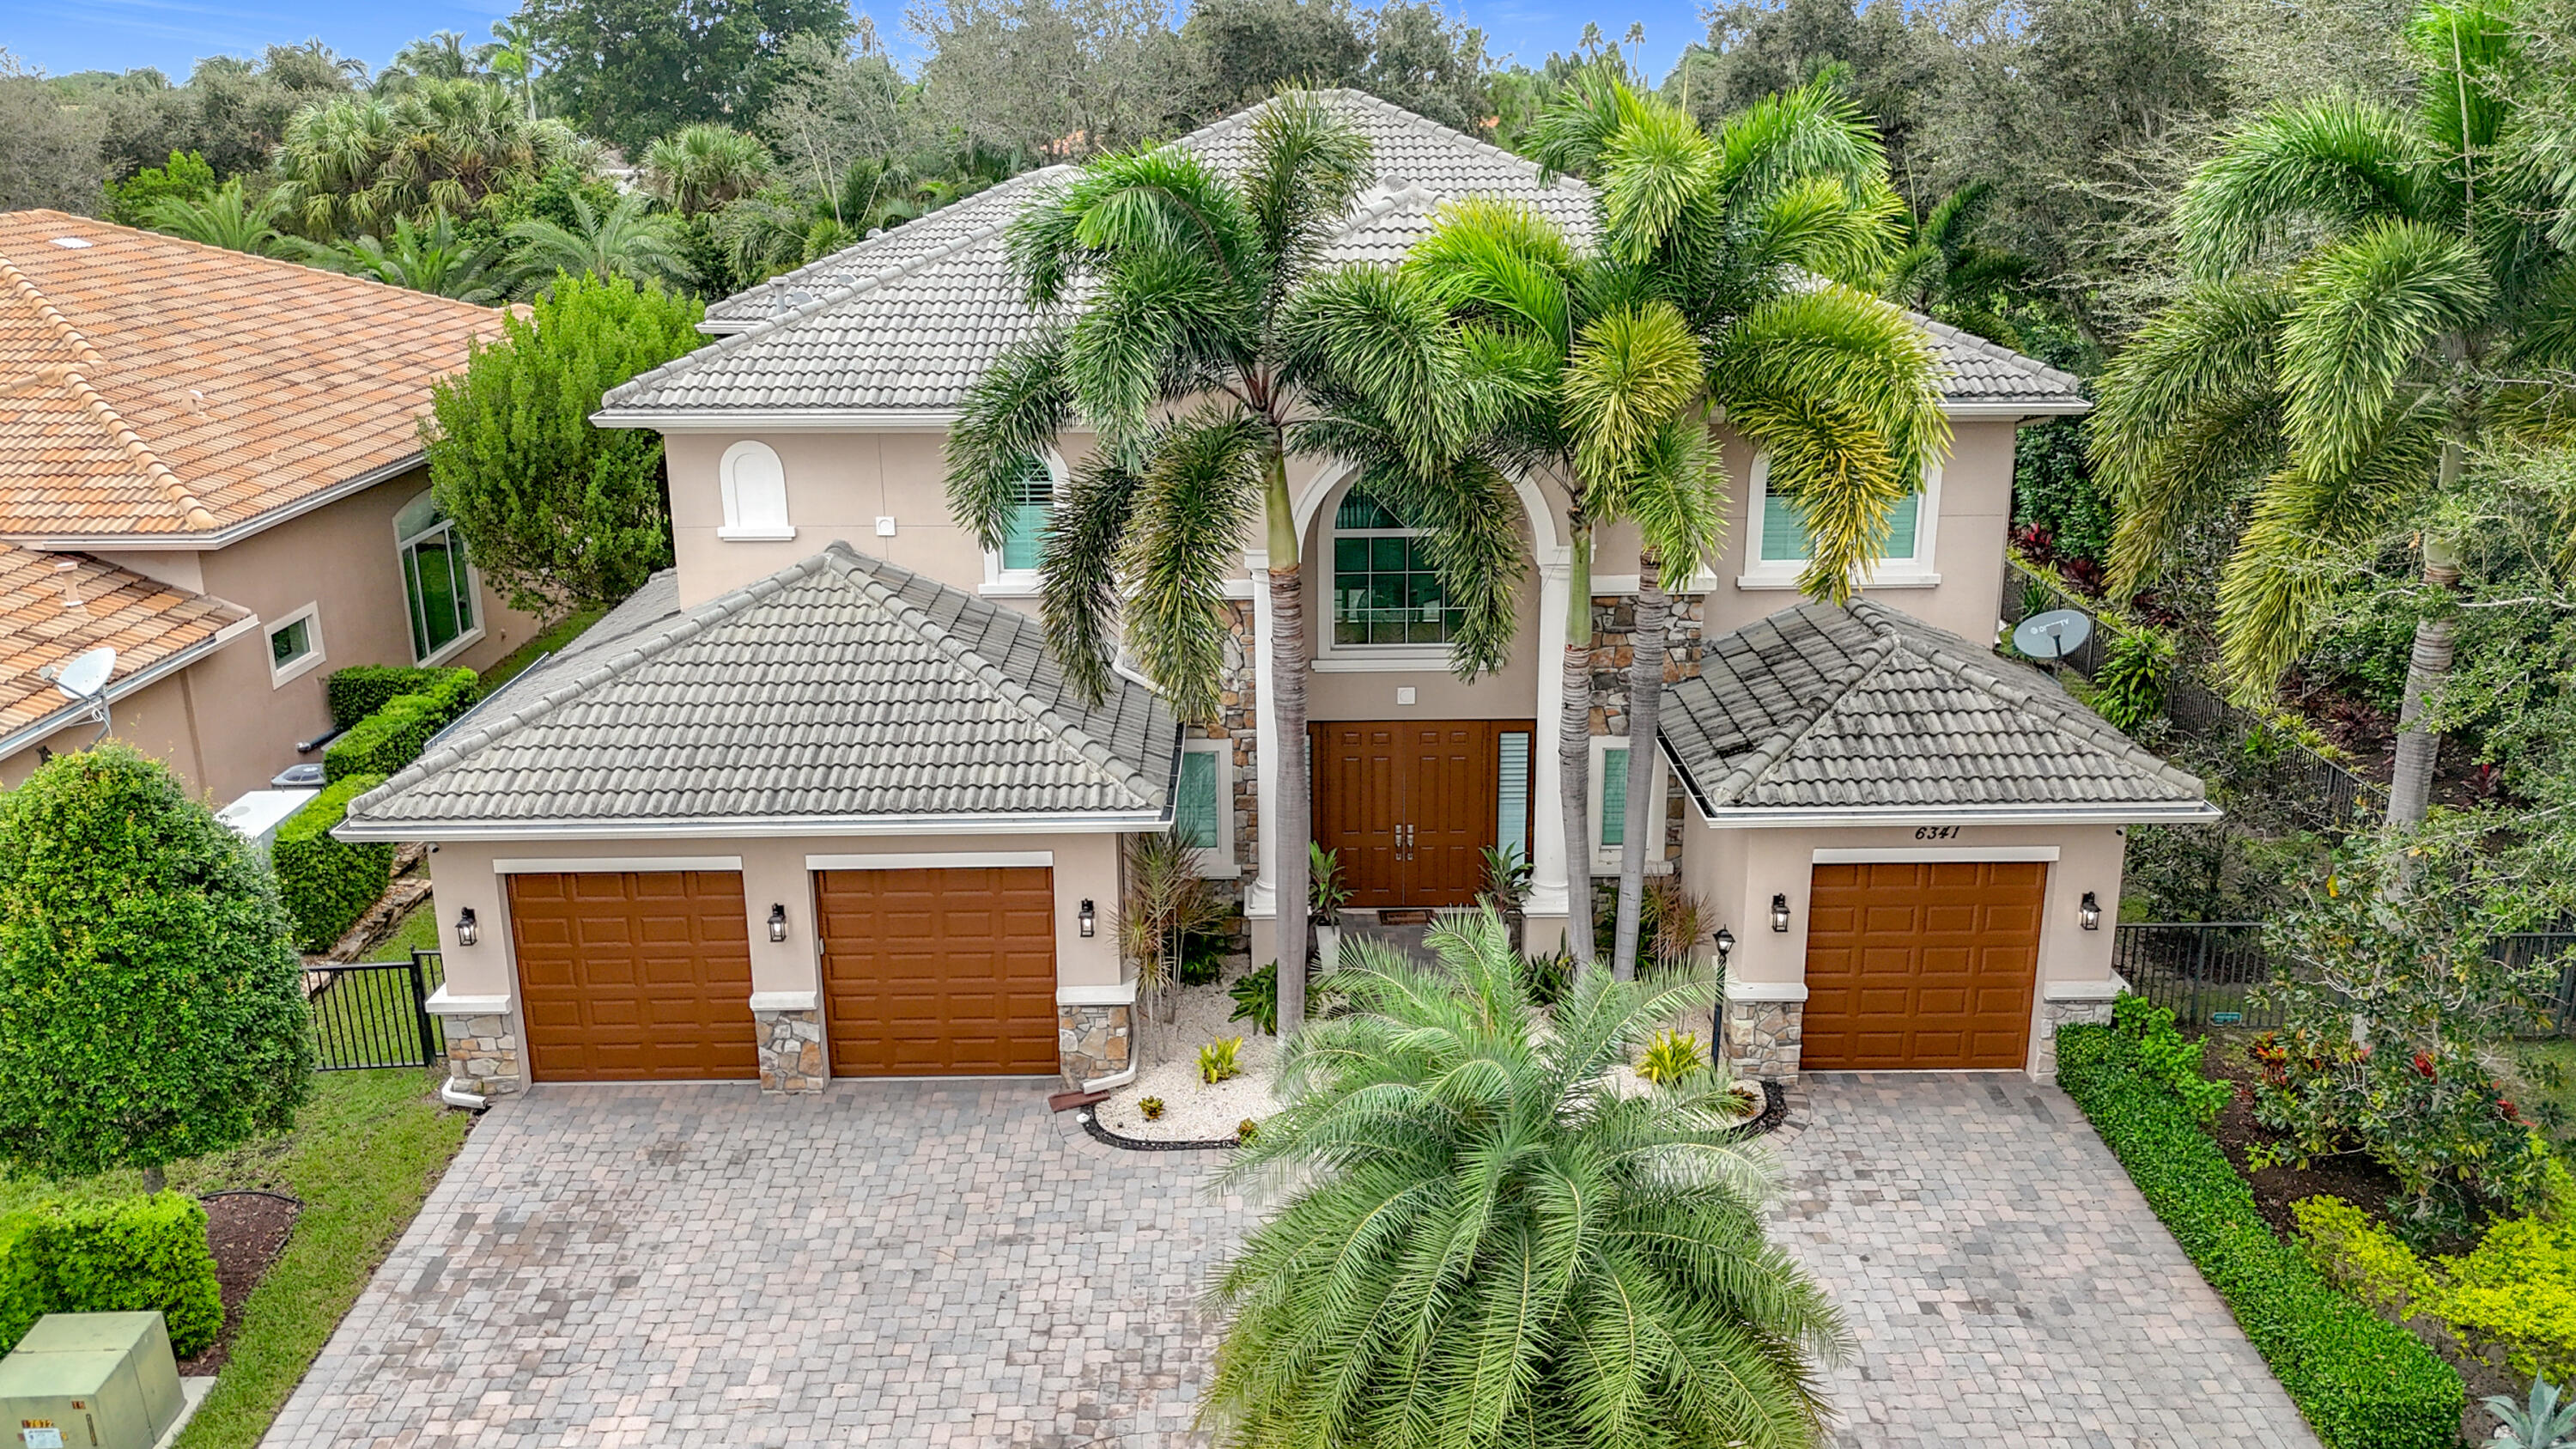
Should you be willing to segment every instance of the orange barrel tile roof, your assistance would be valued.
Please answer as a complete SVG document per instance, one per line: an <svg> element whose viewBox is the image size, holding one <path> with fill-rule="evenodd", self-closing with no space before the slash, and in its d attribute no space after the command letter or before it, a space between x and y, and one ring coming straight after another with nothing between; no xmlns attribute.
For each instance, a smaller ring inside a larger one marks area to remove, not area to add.
<svg viewBox="0 0 2576 1449"><path fill-rule="evenodd" d="M111 690L250 626L255 616L234 604L162 583L81 554L54 554L0 544L0 754L15 752L10 741L58 715L71 715L79 709L38 672L102 645L118 650Z"/></svg>

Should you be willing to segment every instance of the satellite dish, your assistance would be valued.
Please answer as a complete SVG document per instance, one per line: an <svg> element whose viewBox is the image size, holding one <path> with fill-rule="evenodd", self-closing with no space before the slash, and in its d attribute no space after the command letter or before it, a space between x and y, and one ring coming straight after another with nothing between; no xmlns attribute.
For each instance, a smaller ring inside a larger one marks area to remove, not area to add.
<svg viewBox="0 0 2576 1449"><path fill-rule="evenodd" d="M117 661L114 647L103 646L85 652L58 668L53 675L56 686L66 697L78 702L93 702L108 681Z"/></svg>
<svg viewBox="0 0 2576 1449"><path fill-rule="evenodd" d="M2032 616L2013 629L2012 640L2015 648L2025 656L2046 661L2062 660L2089 640L2093 627L2093 619L2078 609L2059 609Z"/></svg>

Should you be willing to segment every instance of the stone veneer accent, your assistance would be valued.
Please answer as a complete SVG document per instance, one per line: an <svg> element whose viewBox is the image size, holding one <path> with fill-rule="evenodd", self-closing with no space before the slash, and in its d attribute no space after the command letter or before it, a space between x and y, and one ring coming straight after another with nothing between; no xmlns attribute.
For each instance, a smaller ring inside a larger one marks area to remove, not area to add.
<svg viewBox="0 0 2576 1449"><path fill-rule="evenodd" d="M1133 1007L1127 1004L1091 1004L1059 1003L1060 1060L1062 1076L1068 1088L1086 1090L1090 1084L1129 1072L1131 1061Z"/></svg>
<svg viewBox="0 0 2576 1449"><path fill-rule="evenodd" d="M1802 1045L1803 1002L1728 999L1723 1005L1722 1049L1732 1070L1740 1077L1792 1082L1798 1078Z"/></svg>
<svg viewBox="0 0 2576 1449"><path fill-rule="evenodd" d="M815 1009L772 1010L756 1008L753 1012L757 1030L760 1089L765 1093L816 1093L823 1090L827 1081L821 1014Z"/></svg>
<svg viewBox="0 0 2576 1449"><path fill-rule="evenodd" d="M490 1097L520 1090L525 1084L518 1039L512 1020L506 1015L444 1016L449 1077L454 1085Z"/></svg>
<svg viewBox="0 0 2576 1449"><path fill-rule="evenodd" d="M2055 1084L2057 1063L2056 1032L2064 1026L2083 1024L2109 1024L2113 1019L2113 1003L2117 995L2126 989L2126 983L2115 976L2106 988L2098 983L2070 983L2045 990L2040 1016L2039 1039L2032 1059L2032 1079L2043 1084Z"/></svg>

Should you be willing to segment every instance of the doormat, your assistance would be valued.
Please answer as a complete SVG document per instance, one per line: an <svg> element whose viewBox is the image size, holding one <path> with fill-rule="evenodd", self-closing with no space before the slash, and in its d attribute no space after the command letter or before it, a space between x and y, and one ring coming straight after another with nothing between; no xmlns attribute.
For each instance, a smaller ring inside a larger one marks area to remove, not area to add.
<svg viewBox="0 0 2576 1449"><path fill-rule="evenodd" d="M1433 914L1429 909L1395 909L1379 911L1377 918L1379 925L1427 925L1432 922Z"/></svg>

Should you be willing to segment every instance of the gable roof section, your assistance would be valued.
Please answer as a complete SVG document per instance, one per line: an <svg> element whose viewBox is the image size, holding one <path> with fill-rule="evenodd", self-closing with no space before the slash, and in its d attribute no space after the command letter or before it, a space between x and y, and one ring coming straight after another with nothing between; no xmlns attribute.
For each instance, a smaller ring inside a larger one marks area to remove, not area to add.
<svg viewBox="0 0 2576 1449"><path fill-rule="evenodd" d="M491 309L322 270L49 211L0 212L0 537L57 540L220 538L339 486L413 464L422 452L415 421L428 407L432 382L465 365L470 339L499 335L499 314Z"/></svg>
<svg viewBox="0 0 2576 1449"><path fill-rule="evenodd" d="M113 699L196 660L246 631L257 621L238 605L156 581L83 555L46 553L0 544L0 757L5 757L74 722L86 707L67 700L40 672L102 645L118 650L107 693Z"/></svg>
<svg viewBox="0 0 2576 1449"><path fill-rule="evenodd" d="M1079 703L1046 648L1040 623L839 543L764 580L683 612L665 574L566 650L442 733L420 760L353 803L340 833L350 839L487 838L555 835L828 833L876 830L1149 828L1168 819L1180 725L1150 689L1124 677L1097 709Z"/></svg>
<svg viewBox="0 0 2576 1449"><path fill-rule="evenodd" d="M1074 172L1061 166L1023 175L708 308L706 329L728 336L608 392L598 418L603 424L648 427L695 417L731 423L793 419L945 422L970 386L1010 345L1035 331L1044 319L1024 303L1003 239L1008 223L1044 186ZM1440 202L1477 194L1527 202L1582 244L1592 236L1591 190L1571 176L1546 179L1537 164L1359 91L1326 91L1330 103L1372 142L1377 176L1326 253L1326 261L1392 264L1429 229ZM2008 414L2081 412L2087 405L2073 376L1929 319L1919 318L1948 370L1951 407ZM1174 142L1229 173L1242 165L1261 106L1219 120Z"/></svg>
<svg viewBox="0 0 2576 1449"><path fill-rule="evenodd" d="M1671 686L1660 718L1664 747L1704 817L1716 823L1787 824L1856 817L2149 820L2216 818L2200 781L2148 752L2079 703L2050 677L1865 598L1846 609L1809 602L1705 642L1700 675Z"/></svg>

